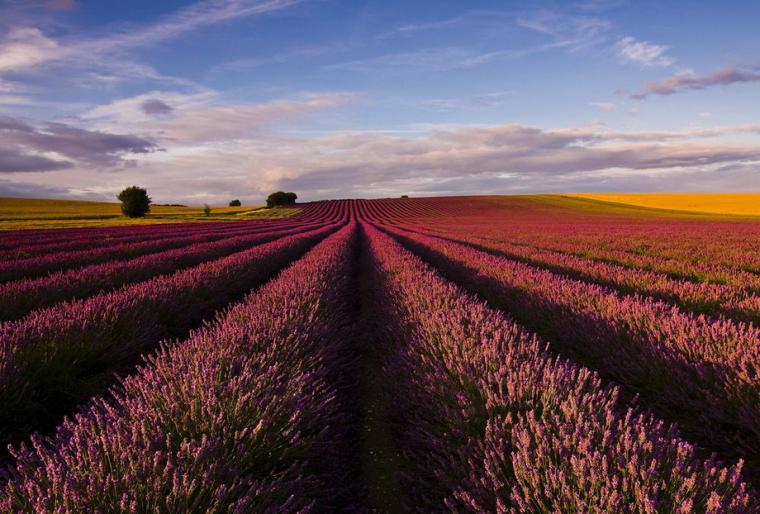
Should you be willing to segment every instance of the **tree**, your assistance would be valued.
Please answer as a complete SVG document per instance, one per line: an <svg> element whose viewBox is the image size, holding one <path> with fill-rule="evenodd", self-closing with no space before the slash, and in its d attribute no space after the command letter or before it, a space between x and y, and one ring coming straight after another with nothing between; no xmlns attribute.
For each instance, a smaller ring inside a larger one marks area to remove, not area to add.
<svg viewBox="0 0 760 514"><path fill-rule="evenodd" d="M146 189L136 186L132 186L126 188L120 192L117 198L122 203L121 210L125 216L132 218L144 217L150 210L151 199L148 195Z"/></svg>
<svg viewBox="0 0 760 514"><path fill-rule="evenodd" d="M268 208L270 208L283 205L287 205L295 203L297 196L294 192L285 192L279 191L269 195L266 202Z"/></svg>
<svg viewBox="0 0 760 514"><path fill-rule="evenodd" d="M237 199L230 201L229 204L230 207L236 207L241 206L241 201Z"/></svg>
<svg viewBox="0 0 760 514"><path fill-rule="evenodd" d="M204 204L204 215L208 217L211 213L211 208L208 204Z"/></svg>
<svg viewBox="0 0 760 514"><path fill-rule="evenodd" d="M409 197L409 196L405 194L406 195L401 195L401 198L404 199L408 199Z"/></svg>

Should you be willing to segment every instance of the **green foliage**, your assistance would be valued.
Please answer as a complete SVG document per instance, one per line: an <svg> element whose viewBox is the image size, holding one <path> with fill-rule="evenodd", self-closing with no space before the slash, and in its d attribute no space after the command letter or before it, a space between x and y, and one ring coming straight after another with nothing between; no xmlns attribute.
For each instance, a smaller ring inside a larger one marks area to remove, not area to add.
<svg viewBox="0 0 760 514"><path fill-rule="evenodd" d="M279 191L269 195L267 199L267 207L270 208L283 205L287 205L294 204L297 198L296 194L292 192L285 192Z"/></svg>
<svg viewBox="0 0 760 514"><path fill-rule="evenodd" d="M136 186L130 186L121 191L116 198L122 203L121 208L123 214L128 217L133 218L144 217L150 210L151 199L148 195L146 189Z"/></svg>
<svg viewBox="0 0 760 514"><path fill-rule="evenodd" d="M407 195L401 195L401 198L403 199L407 199L410 197Z"/></svg>
<svg viewBox="0 0 760 514"><path fill-rule="evenodd" d="M241 201L237 199L230 201L229 204L230 207L236 207L241 206Z"/></svg>
<svg viewBox="0 0 760 514"><path fill-rule="evenodd" d="M205 216L210 216L211 212L211 208L208 204L204 204L204 209L203 211Z"/></svg>

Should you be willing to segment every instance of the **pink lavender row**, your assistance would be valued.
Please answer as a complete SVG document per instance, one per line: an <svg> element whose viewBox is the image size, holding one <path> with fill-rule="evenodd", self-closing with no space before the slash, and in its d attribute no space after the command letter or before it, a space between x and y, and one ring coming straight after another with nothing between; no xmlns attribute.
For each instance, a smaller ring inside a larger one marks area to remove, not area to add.
<svg viewBox="0 0 760 514"><path fill-rule="evenodd" d="M760 272L760 238L758 238L758 223L737 222L731 223L718 223L702 222L698 224L691 223L651 222L646 223L619 225L607 224L601 232L596 224L584 225L582 233L573 235L571 240L575 244L592 248L604 247L611 250L658 258L663 261L672 260L681 260L692 263L719 264L738 269ZM549 235L549 239L556 239L557 233Z"/></svg>
<svg viewBox="0 0 760 514"><path fill-rule="evenodd" d="M297 224L294 220L285 219L264 223L258 223L251 221L241 221L237 223L227 223L221 226L217 223L188 223L187 226L168 231L139 231L116 236L105 236L95 235L77 236L73 234L68 238L50 243L42 244L28 244L9 250L0 251L0 257L4 260L14 260L58 252L100 248L119 244L161 240L170 237L186 236L217 233L221 234L227 231L235 231L247 228L259 230L275 227L286 222ZM301 219L301 223L309 223L308 221Z"/></svg>
<svg viewBox="0 0 760 514"><path fill-rule="evenodd" d="M161 339L182 336L223 307L266 280L317 242L336 230L337 224L290 236L184 270L81 300L61 303L47 309L34 311L20 320L0 324L0 402L4 407L4 415L0 423L0 443L6 443L56 421L78 402L101 390L113 372L129 369L139 354L150 349Z"/></svg>
<svg viewBox="0 0 760 514"><path fill-rule="evenodd" d="M553 234L538 236L531 234L521 237L498 230L490 230L486 232L477 230L478 235L483 235L492 239L503 241L507 240L540 251L551 251L564 253L569 255L633 269L663 274L673 279L701 283L724 284L732 287L744 289L753 293L760 293L760 275L755 271L746 271L748 266L717 262L704 262L700 260L693 262L689 259L657 256L611 248L592 242L584 242L566 241L561 235ZM474 233L464 228L457 231ZM736 256L736 262L743 260Z"/></svg>
<svg viewBox="0 0 760 514"><path fill-rule="evenodd" d="M139 235L148 235L156 232L168 234L178 233L201 226L196 223L188 223L157 224L150 224L126 226L80 228L74 227L33 230L18 230L2 231L3 238L0 244L0 251L6 252L20 250L31 247L91 239L114 239ZM211 222L202 224L206 228L222 228L227 224L223 222Z"/></svg>
<svg viewBox="0 0 760 514"><path fill-rule="evenodd" d="M118 235L103 235L91 234L79 235L73 232L67 233L73 229L60 229L56 239L51 242L31 242L9 249L0 251L0 256L4 259L17 259L49 253L99 247L124 243L132 243L186 235L195 235L242 228L241 224L221 226L216 223L202 224L188 223L187 226L177 227L170 231L164 230L147 231L143 229ZM157 228L156 225L147 225Z"/></svg>
<svg viewBox="0 0 760 514"><path fill-rule="evenodd" d="M726 280L741 287L743 281L760 271L760 241L757 223L735 222L712 223L676 222L659 218L645 218L590 216L577 211L540 208L540 204L527 201L520 207L514 205L508 210L503 209L489 211L489 204L483 200L447 198L448 199L429 199L430 214L441 207L432 205L445 203L458 214L449 218L419 214L415 216L429 226L434 225L442 230L454 228L461 232L547 249L569 251L575 248L589 251L601 259L615 255L615 260L638 262L659 267L651 270L672 273L673 277L697 281L710 280L720 284ZM398 200L381 200L373 202L378 219L409 222L411 217L399 214L398 207L411 204ZM415 199L412 204L422 203Z"/></svg>
<svg viewBox="0 0 760 514"><path fill-rule="evenodd" d="M26 257L54 251L72 250L105 246L121 243L154 240L174 236L187 235L243 229L247 226L253 229L263 229L287 224L291 225L308 224L318 221L328 222L338 220L342 214L332 204L320 204L316 206L306 206L301 214L292 217L274 220L242 220L236 223L227 222L221 223L208 222L204 223L187 223L180 225L139 225L131 227L130 231L117 234L109 234L107 228L92 231L81 235L74 229L57 229L54 242L39 241L26 243L9 250L0 251L0 255L5 259ZM3 236L8 237L7 231Z"/></svg>
<svg viewBox="0 0 760 514"><path fill-rule="evenodd" d="M272 227L294 227L309 224L300 218L298 221L284 220L274 224L230 223L213 231L204 230L190 231L177 236L171 235L155 240L118 242L90 249L57 252L14 260L0 262L0 282L40 276L54 271L116 259L130 258L170 248L174 248L195 242L208 241L240 233L262 231ZM336 221L341 217L337 212L330 220Z"/></svg>
<svg viewBox="0 0 760 514"><path fill-rule="evenodd" d="M183 342L163 346L145 365L110 391L110 397L97 397L83 413L65 421L53 438L33 437L31 445L12 450L15 461L6 471L7 481L0 490L0 512L189 512L224 513L333 511L352 483L339 464L345 460L347 438L342 426L345 416L329 376L344 365L343 357L349 338L347 323L351 256L356 232L354 223L325 240L272 281Z"/></svg>
<svg viewBox="0 0 760 514"><path fill-rule="evenodd" d="M635 269L641 269L666 274L674 278L696 282L708 282L718 284L725 284L735 287L743 288L756 293L760 293L760 276L757 271L748 271L745 266L739 266L716 262L704 262L700 261L692 262L674 258L668 258L618 250L610 248L602 250L590 245L568 244L555 244L549 246L566 253L620 265Z"/></svg>
<svg viewBox="0 0 760 514"><path fill-rule="evenodd" d="M760 369L760 328L723 319L713 320L684 313L676 307L636 295L624 296L600 286L570 279L505 258L492 255L461 244L385 227L394 235L449 277L481 295L494 305L506 310L520 322L553 341L557 348L622 384L627 392L640 394L660 416L679 422L689 436L725 455L745 457L754 473L760 464Z"/></svg>
<svg viewBox="0 0 760 514"><path fill-rule="evenodd" d="M382 232L366 226L374 261L374 277L389 348L384 371L389 400L394 403L396 437L403 453L402 486L409 511L421 512L659 512L751 513L760 508L760 500L742 479L741 464L725 467L714 459L700 460L693 446L678 437L676 429L643 412L623 407L616 387L604 387L598 375L569 361L553 358L542 342L504 316L440 277L433 269Z"/></svg>
<svg viewBox="0 0 760 514"><path fill-rule="evenodd" d="M760 322L760 296L744 289L721 284L707 283L697 283L672 279L665 274L582 258L575 255L536 248L470 235L453 228L449 234L438 234L442 238L471 245L487 251L495 251L508 258L584 281L591 281L617 290L624 294L644 294L665 301L674 303L687 310L698 314L721 315L737 320L755 323ZM421 231L417 227L404 225L395 225L414 232Z"/></svg>
<svg viewBox="0 0 760 514"><path fill-rule="evenodd" d="M16 260L0 261L0 283L5 283L10 281L43 276L53 272L99 263L122 259L128 259L165 250L183 247L193 244L217 240L238 235L254 233L260 229L249 227L241 227L231 231L216 232L185 235L133 243L123 243L99 248L58 252Z"/></svg>
<svg viewBox="0 0 760 514"><path fill-rule="evenodd" d="M219 258L255 245L267 242L284 236L317 228L326 225L317 223L293 228L273 229L249 234L237 235L233 233L221 240L194 244L188 246L147 255L128 260L114 261L61 271L42 277L18 280L0 284L0 321L18 319L33 310L50 306L61 301L88 297L102 291L114 289L125 284L143 281L162 274L172 273L181 269Z"/></svg>

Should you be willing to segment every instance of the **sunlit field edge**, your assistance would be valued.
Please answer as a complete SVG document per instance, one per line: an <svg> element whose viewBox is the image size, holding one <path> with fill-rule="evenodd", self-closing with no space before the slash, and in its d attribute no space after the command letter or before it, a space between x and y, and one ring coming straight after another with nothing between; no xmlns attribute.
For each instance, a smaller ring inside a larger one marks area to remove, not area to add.
<svg viewBox="0 0 760 514"><path fill-rule="evenodd" d="M143 218L132 219L122 216L119 203L63 200L14 198L0 198L0 230L88 227L212 221L232 221L250 219L279 219L297 214L301 209L296 207L267 209L261 206L241 206L237 207L219 206L211 206L211 213L207 217L202 206L185 207L181 206L152 205L150 213Z"/></svg>

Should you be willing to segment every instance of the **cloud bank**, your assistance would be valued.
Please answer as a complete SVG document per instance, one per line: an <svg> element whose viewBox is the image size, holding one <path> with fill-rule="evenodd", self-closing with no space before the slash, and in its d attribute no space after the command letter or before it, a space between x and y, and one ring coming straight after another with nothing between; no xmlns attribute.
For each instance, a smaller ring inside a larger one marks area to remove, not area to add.
<svg viewBox="0 0 760 514"><path fill-rule="evenodd" d="M234 197L257 203L270 191L283 188L296 191L305 200L326 198L397 196L401 194L432 195L596 190L653 189L708 190L719 182L722 189L760 188L760 126L737 126L681 131L618 132L599 125L546 129L514 124L483 128L465 128L429 132L413 138L378 132L345 132L309 137L271 128L266 120L280 117L276 112L302 111L313 100L303 99L248 106L255 119L265 123L252 132L240 124L231 132L219 129L219 123L229 121L229 110L185 98L186 106L174 102L173 116L181 117L185 108L193 112L187 119L205 116L207 133L172 120L156 120L163 152L150 152L150 139L141 139L141 145L131 135L102 140L105 131L83 131L75 134L100 142L84 146L101 150L94 154L113 159L112 148L128 151L137 164L116 175L97 173L82 164L86 159L69 151L70 161L38 162L33 169L61 166L69 188L66 197L112 198L121 186L136 182L147 187L158 201L179 201L191 203L222 203ZM135 113L125 110L121 117L148 116L139 110L145 99L129 99ZM4 124L24 133L30 129L22 121L5 119ZM15 187L29 194L33 180L22 183L5 183L5 189ZM31 129L36 133L61 134L57 126L51 123L43 129ZM100 110L116 116L115 105ZM738 135L746 141L740 144L734 140ZM119 145L108 145L105 141L120 141Z"/></svg>
<svg viewBox="0 0 760 514"><path fill-rule="evenodd" d="M0 173L44 172L69 169L76 167L95 168L101 170L128 166L131 162L125 159L126 155L144 154L157 150L157 145L152 141L133 135L123 135L82 129L61 123L49 122L40 127L36 127L24 121L8 116L0 116Z"/></svg>

